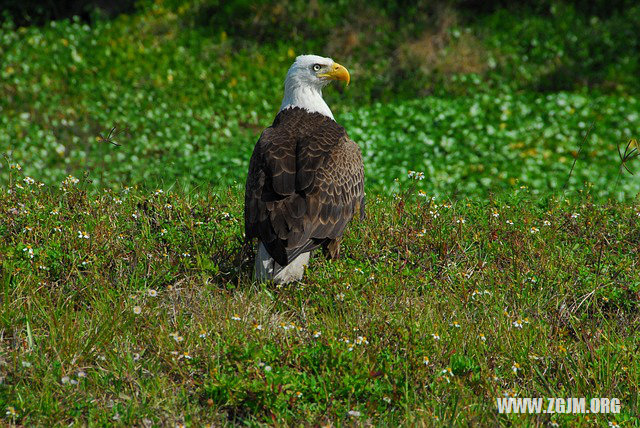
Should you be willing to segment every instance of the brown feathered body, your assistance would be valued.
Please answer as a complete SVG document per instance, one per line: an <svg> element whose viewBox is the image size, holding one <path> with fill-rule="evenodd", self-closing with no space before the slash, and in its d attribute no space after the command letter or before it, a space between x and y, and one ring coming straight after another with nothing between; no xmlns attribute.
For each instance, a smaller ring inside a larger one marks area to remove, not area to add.
<svg viewBox="0 0 640 428"><path fill-rule="evenodd" d="M245 232L247 239L257 238L279 267L285 267L300 256L322 246L334 257L338 256L339 243L346 226L356 213L364 216L364 169L360 150L357 144L348 138L346 131L331 118L319 113L311 113L301 108L293 107L281 111L276 117L272 125L263 132L254 149L250 162L245 194Z"/></svg>

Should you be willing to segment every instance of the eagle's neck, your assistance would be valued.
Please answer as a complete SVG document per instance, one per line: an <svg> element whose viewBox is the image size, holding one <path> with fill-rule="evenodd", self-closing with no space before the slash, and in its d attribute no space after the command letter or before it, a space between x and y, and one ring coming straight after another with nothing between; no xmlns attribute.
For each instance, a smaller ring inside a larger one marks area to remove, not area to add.
<svg viewBox="0 0 640 428"><path fill-rule="evenodd" d="M285 90L283 99L280 110L281 111L288 108L299 107L310 112L318 112L332 119L335 119L330 109L322 97L321 88L316 87L309 85L300 84L297 82L288 79L285 83Z"/></svg>

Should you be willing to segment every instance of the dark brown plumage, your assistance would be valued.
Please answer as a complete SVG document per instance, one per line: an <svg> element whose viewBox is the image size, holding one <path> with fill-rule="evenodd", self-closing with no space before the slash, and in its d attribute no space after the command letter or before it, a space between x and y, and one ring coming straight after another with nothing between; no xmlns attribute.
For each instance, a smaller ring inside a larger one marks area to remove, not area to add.
<svg viewBox="0 0 640 428"><path fill-rule="evenodd" d="M349 139L345 130L332 119L319 113L313 113L296 107L283 110L276 117L272 125L263 132L255 147L250 162L245 192L245 233L247 239L259 238L275 261L284 267L299 255L321 246L333 257L337 257L341 238L347 224L358 211L364 216L364 171L360 149L356 143Z"/></svg>

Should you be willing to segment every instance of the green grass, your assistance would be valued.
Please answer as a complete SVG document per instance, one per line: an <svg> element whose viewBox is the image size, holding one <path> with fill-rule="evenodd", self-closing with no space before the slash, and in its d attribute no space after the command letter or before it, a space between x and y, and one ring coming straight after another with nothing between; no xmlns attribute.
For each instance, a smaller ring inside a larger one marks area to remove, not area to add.
<svg viewBox="0 0 640 428"><path fill-rule="evenodd" d="M588 191L571 198L534 198L527 189L516 188L496 199L430 200L408 186L396 197L370 197L367 220L353 224L346 235L343 258L330 263L317 253L302 283L279 287L255 284L250 279L252 249L242 244L241 188L188 195L180 192L145 192L134 188L91 195L84 190L90 183L68 179L61 189L27 183L13 170L14 184L0 193L0 239L2 299L1 324L2 337L0 407L16 409L5 421L28 425L81 423L100 424L186 423L190 425L235 423L264 424L334 423L493 425L557 422L583 425L590 421L638 424L638 340L640 280L637 275L640 205L594 204ZM525 397L618 397L623 405L618 415L497 415L494 399L507 393Z"/></svg>
<svg viewBox="0 0 640 428"><path fill-rule="evenodd" d="M166 189L177 182L190 188L243 182L250 154L261 131L270 125L281 101L283 77L294 56L307 51L305 45L294 47L279 43L237 49L228 38L191 29L178 29L174 17L142 15L97 23L92 27L76 22L55 22L44 28L13 28L5 24L0 43L2 90L8 96L0 98L0 151L24 167L25 174L53 185L68 174L90 174L96 189L146 183ZM567 188L577 190L587 181L594 184L593 194L602 197L631 198L640 191L638 180L621 180L617 147L636 137L640 124L638 95L606 94L595 91L540 93L527 88L516 91L495 77L502 69L483 77L473 74L452 75L450 84L466 89L448 94L446 88L431 96L408 100L381 87L379 71L353 58L353 64L345 63L353 72L353 84L345 90L326 89L326 96L339 121L364 150L368 188L377 191L395 190L394 179L406 182L406 170L426 171L427 178L420 186L438 196L480 196L510 188L517 181L537 193L563 188L575 156L579 160ZM122 132L117 137L118 147L97 138L106 135L115 123ZM511 53L496 34L490 41L510 54L510 61L523 55ZM417 67L408 79L419 94L421 81ZM0 176L6 180L10 171L1 167ZM584 137L591 124L595 129L585 141Z"/></svg>

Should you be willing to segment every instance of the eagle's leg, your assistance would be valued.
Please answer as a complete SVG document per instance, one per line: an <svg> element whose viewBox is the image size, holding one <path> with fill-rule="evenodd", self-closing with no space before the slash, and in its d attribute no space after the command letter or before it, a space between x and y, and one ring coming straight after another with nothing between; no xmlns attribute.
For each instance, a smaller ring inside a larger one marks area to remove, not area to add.
<svg viewBox="0 0 640 428"><path fill-rule="evenodd" d="M299 255L287 265L283 267L278 264L271 256L262 242L260 242L258 248L255 260L254 278L258 281L263 282L268 281L272 281L278 284L285 284L294 281L298 281L302 280L306 266L308 265L310 257L310 252L303 253Z"/></svg>
<svg viewBox="0 0 640 428"><path fill-rule="evenodd" d="M338 259L340 254L340 244L343 238L341 237L334 239L330 240L323 245L323 252L326 257L333 260Z"/></svg>

